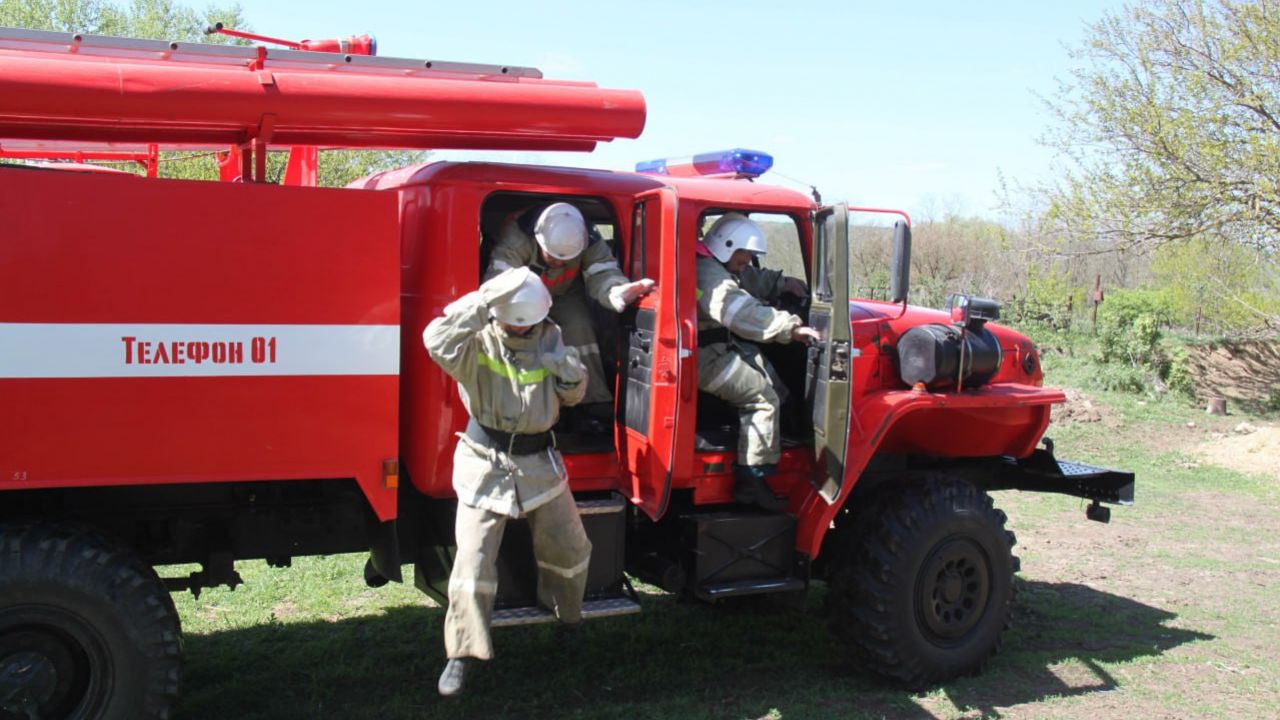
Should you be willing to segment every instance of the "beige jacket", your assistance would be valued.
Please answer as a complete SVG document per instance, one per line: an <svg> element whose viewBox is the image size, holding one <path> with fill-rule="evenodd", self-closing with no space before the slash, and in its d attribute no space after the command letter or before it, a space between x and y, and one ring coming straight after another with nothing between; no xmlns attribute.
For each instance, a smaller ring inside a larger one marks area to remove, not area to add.
<svg viewBox="0 0 1280 720"><path fill-rule="evenodd" d="M583 253L561 268L548 268L543 261L535 240L523 232L516 222L508 222L502 229L491 254L490 265L484 276L486 280L510 268L527 266L539 275L553 297L564 295L577 283L584 283L588 295L603 306L619 312L626 307L617 297L611 297L610 291L631 281L621 272L607 244L599 241L589 244Z"/></svg>
<svg viewBox="0 0 1280 720"><path fill-rule="evenodd" d="M459 394L471 417L481 425L504 432L531 434L547 431L557 422L560 406L580 402L587 388L586 371L575 350L563 344L559 327L546 320L524 336L511 335L489 319L488 307L479 292L471 292L446 307L444 315L433 320L423 332L423 341L432 359L458 383ZM516 517L550 501L567 488L563 462L555 448L529 455L513 455L486 447L460 434L455 457L454 487L461 503Z"/></svg>
<svg viewBox="0 0 1280 720"><path fill-rule="evenodd" d="M726 327L737 336L751 341L787 343L791 341L791 331L804 324L802 319L796 315L768 306L764 301L775 301L781 293L784 279L781 271L757 269L753 266L747 266L739 276L735 276L713 257L698 257L696 264L698 308L698 330Z"/></svg>

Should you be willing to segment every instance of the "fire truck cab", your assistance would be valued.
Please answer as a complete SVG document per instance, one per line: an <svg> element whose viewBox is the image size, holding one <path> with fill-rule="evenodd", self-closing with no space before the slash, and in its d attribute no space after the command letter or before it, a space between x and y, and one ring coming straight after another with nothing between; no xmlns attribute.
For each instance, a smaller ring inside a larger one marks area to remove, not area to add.
<svg viewBox="0 0 1280 720"><path fill-rule="evenodd" d="M677 178L639 173L478 163L434 163L379 174L356 185L398 195L401 212L403 338L416 338L445 305L477 286L498 228L516 214L553 201L573 202L614 254L628 277L656 279L658 289L621 315L596 307L595 326L616 400L613 427L606 435L580 435L567 417L557 434L575 494L610 499L620 512L615 537L628 542L599 557L616 558L608 586L618 593L627 561L652 569L668 589L713 597L805 587L805 577L795 574L795 518L748 512L731 516L732 469L738 433L736 415L713 397L697 392L697 361L695 260L702 228L729 210L769 219L779 232L775 257L789 259L788 273L806 280L820 208L806 195L741 179ZM427 498L451 497L449 438L467 422L451 380L438 370L416 342L402 343L401 440L403 470L416 492ZM823 417L816 435L810 407L815 388L826 384L806 376L822 348L810 349L797 344L772 346L766 351L789 387L783 411L785 447L774 489L792 497L797 508L816 490L812 479L815 436L842 446L847 432L847 396L843 416ZM709 508L721 511L716 522L742 537L735 549L764 540L768 548L757 561L704 576L684 570L684 551L664 539L651 547L640 541L644 537L664 538L693 512ZM847 266L830 264L825 306L847 305ZM421 567L438 598L447 567ZM593 536L596 548L611 548L617 541ZM808 541L815 557L821 534Z"/></svg>

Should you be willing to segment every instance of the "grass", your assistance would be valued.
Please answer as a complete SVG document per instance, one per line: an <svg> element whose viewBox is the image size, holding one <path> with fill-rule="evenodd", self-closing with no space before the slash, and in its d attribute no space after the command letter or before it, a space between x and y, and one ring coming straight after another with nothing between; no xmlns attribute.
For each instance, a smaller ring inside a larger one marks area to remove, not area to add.
<svg viewBox="0 0 1280 720"><path fill-rule="evenodd" d="M1085 521L1082 503L1069 498L1008 491L994 494L1019 538L1018 602L1004 648L981 677L961 679L922 695L894 689L852 669L825 627L824 588L817 584L797 608L763 600L705 605L645 591L642 615L594 622L573 644L561 644L548 626L496 630L499 657L475 676L464 698L442 703L433 687L442 664L441 611L409 587L365 588L361 556L299 559L291 570L273 570L258 562L240 566L246 586L176 597L186 633L186 686L176 718L741 718L785 720L812 718L992 718L1267 717L1280 707L1280 614L1273 597L1280 584L1280 505L1276 480L1192 462L1188 449L1203 433L1240 420L1208 418L1185 401L1090 391L1094 402L1107 410L1102 420L1051 428L1062 457L1132 469L1138 476L1137 505L1115 509L1109 526ZM1067 356L1045 358L1050 376L1077 381L1086 371Z"/></svg>

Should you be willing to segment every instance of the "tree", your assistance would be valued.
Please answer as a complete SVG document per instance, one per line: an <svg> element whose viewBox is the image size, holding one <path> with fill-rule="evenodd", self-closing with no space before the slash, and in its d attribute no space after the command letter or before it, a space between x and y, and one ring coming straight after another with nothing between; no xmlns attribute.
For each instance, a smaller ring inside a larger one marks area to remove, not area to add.
<svg viewBox="0 0 1280 720"><path fill-rule="evenodd" d="M242 30L251 30L238 4L208 7L202 13L169 0L133 0L125 7L103 0L0 0L0 25L33 29L195 42L244 43L224 35L205 35L205 29L216 22ZM424 161L430 153L417 151L362 151L326 150L320 153L319 184L329 186L340 186L360 177L377 171ZM219 176L213 153L187 153L162 153L161 177L212 180ZM272 153L269 159L269 177L277 179L284 174L285 153ZM126 164L127 169L137 169L133 164Z"/></svg>
<svg viewBox="0 0 1280 720"><path fill-rule="evenodd" d="M1156 250L1152 264L1153 275L1158 286L1165 288L1176 323L1185 328L1225 335L1247 334L1259 329L1279 329L1274 320L1280 316L1280 295L1275 284L1280 275L1263 252L1253 248L1235 245L1210 244L1200 238L1186 242L1165 244Z"/></svg>
<svg viewBox="0 0 1280 720"><path fill-rule="evenodd" d="M1049 209L1046 219L1052 230L1070 237L1101 240L1115 246L1151 245L1194 238L1252 246L1273 256L1280 248L1280 55L1280 6L1273 0L1140 0L1090 26L1087 42L1073 54L1082 64L1050 103L1061 121L1046 139L1068 159L1066 178L1041 190Z"/></svg>
<svg viewBox="0 0 1280 720"><path fill-rule="evenodd" d="M220 20L229 27L248 28L238 3L223 7L210 6L202 13L168 0L134 0L126 7L102 0L0 0L0 25L33 29L184 41L229 42L230 38L221 35L205 36L205 28Z"/></svg>

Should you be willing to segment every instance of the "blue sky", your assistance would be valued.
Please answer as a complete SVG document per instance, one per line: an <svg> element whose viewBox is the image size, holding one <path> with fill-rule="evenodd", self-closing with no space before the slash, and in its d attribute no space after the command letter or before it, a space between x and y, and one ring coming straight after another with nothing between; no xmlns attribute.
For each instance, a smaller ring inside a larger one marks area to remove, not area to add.
<svg viewBox="0 0 1280 720"><path fill-rule="evenodd" d="M647 127L640 139L604 143L593 153L488 153L485 159L629 169L638 161L734 147L758 149L774 154L776 172L818 186L825 199L901 208L919 217L959 214L994 216L999 175L1026 184L1049 176L1053 155L1035 142L1051 119L1036 94L1050 95L1072 66L1065 47L1078 45L1086 23L1121 8L1120 0L886 3L850 2L679 2L664 0L630 3L542 2L432 2L311 0L304 7L279 0L239 0L248 20L259 33L296 39L371 33L378 38L380 55L533 66L552 78L596 81L600 86L642 90L648 105ZM447 158L478 157L474 154L441 153ZM774 173L771 181L788 184Z"/></svg>

